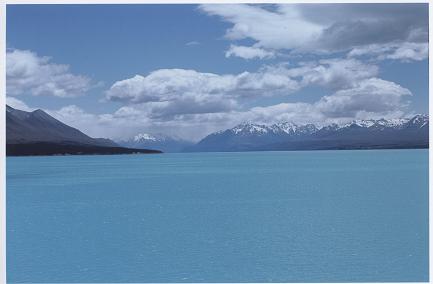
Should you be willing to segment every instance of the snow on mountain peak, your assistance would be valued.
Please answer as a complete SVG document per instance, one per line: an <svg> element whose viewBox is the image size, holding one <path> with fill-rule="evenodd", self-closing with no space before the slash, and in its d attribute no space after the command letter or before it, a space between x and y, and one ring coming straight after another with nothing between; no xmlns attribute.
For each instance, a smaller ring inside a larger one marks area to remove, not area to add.
<svg viewBox="0 0 433 284"><path fill-rule="evenodd" d="M272 133L273 134L283 134L281 133L292 135L297 134L301 134L312 133L318 130L316 126L312 124L299 125L292 122L283 122L270 125L255 124L250 122L244 122L230 129L231 132L235 134L258 134L260 135Z"/></svg>
<svg viewBox="0 0 433 284"><path fill-rule="evenodd" d="M412 120L412 123L420 123L424 124L424 123L428 122L429 118L429 116L425 114L419 114L415 115L411 120Z"/></svg>
<svg viewBox="0 0 433 284"><path fill-rule="evenodd" d="M387 128L401 128L409 122L415 125L422 127L428 123L428 115L416 115L410 119L408 118L380 119L354 120L348 123L339 124L333 123L327 125L319 126L312 124L298 124L291 122L282 122L270 125L255 124L251 122L244 122L230 129L231 132L235 134L257 134L262 135L270 133L275 134L301 135L306 134L312 134L321 129L328 130L336 130L350 127L371 128L379 129L379 130Z"/></svg>
<svg viewBox="0 0 433 284"><path fill-rule="evenodd" d="M134 136L133 140L134 142L147 141L158 141L159 139L152 135L145 133L141 133Z"/></svg>
<svg viewBox="0 0 433 284"><path fill-rule="evenodd" d="M265 134L269 132L269 130L267 126L263 125L254 124L250 122L245 122L231 129L231 131L235 133L236 134L242 133L257 134Z"/></svg>
<svg viewBox="0 0 433 284"><path fill-rule="evenodd" d="M376 124L381 126L388 127L401 127L401 126L409 121L409 119L405 118L397 118L395 119L381 119L376 121Z"/></svg>
<svg viewBox="0 0 433 284"><path fill-rule="evenodd" d="M271 126L275 129L280 130L285 133L290 134L295 133L298 129L299 128L298 125L297 125L292 122L281 122L283 123L278 123Z"/></svg>

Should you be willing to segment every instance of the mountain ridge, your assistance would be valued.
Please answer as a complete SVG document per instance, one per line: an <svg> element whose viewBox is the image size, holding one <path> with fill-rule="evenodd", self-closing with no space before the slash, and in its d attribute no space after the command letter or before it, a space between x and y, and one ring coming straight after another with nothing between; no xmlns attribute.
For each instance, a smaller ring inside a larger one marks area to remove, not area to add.
<svg viewBox="0 0 433 284"><path fill-rule="evenodd" d="M61 122L40 109L30 112L19 110L6 105L6 155L11 156L50 155L71 155L94 154L120 154L149 153L161 153L161 151L145 149L134 149L121 147L111 140L106 138L93 138L76 129Z"/></svg>
<svg viewBox="0 0 433 284"><path fill-rule="evenodd" d="M175 137L167 136L169 135L159 134L139 133L129 139L117 141L118 144L125 147L131 147L140 149L141 148L149 148L156 149L160 150L164 152L181 152L185 148L193 145L194 143Z"/></svg>
<svg viewBox="0 0 433 284"><path fill-rule="evenodd" d="M40 109L29 112L15 109L7 105L6 108L6 142L9 144L17 144L37 142L75 143L102 146L118 147L119 145L109 139L103 138L93 138L87 135L75 128L71 127L56 119Z"/></svg>
<svg viewBox="0 0 433 284"><path fill-rule="evenodd" d="M313 124L296 124L292 122L282 122L269 125L244 122L232 128L212 133L187 150L192 152L201 151L249 151L272 150L304 150L327 149L340 149L403 148L428 148L428 138L429 116L424 114L417 114L410 118L392 119L378 119L356 120L342 124L331 124L320 126Z"/></svg>

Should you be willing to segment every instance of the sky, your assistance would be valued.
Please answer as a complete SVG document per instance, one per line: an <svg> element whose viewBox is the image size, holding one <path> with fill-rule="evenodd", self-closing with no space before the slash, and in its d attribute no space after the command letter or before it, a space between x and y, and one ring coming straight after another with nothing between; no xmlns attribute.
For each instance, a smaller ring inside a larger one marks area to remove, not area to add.
<svg viewBox="0 0 433 284"><path fill-rule="evenodd" d="M274 4L255 5L243 4L77 5L7 5L7 45L6 64L7 104L18 109L29 111L41 108L63 122L79 129L90 136L124 140L141 133L160 134L196 141L213 132L229 128L245 121L266 124L288 121L300 124L311 123L322 124L347 122L358 119L401 118L428 111L428 4Z"/></svg>

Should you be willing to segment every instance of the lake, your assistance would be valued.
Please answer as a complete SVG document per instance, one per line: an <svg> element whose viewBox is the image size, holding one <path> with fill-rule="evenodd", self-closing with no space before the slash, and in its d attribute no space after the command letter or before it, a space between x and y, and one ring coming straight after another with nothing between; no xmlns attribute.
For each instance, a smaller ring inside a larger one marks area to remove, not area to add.
<svg viewBox="0 0 433 284"><path fill-rule="evenodd" d="M366 150L356 151L246 152L242 153L189 153L150 155L7 157L7 282L361 282L370 281L381 282L428 281L428 150Z"/></svg>

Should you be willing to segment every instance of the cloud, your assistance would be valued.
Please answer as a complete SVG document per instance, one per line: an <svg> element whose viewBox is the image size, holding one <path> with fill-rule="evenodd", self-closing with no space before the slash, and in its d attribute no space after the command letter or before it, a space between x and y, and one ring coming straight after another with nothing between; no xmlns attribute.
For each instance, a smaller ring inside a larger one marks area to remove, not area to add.
<svg viewBox="0 0 433 284"><path fill-rule="evenodd" d="M141 104L145 105L142 109L148 112L151 116L158 117L169 117L184 113L198 113L227 111L236 107L236 102L230 96L226 94L226 90L233 90L234 78L230 76L219 76L215 74L207 73L200 73L193 70L175 69L162 69L150 73L148 76L137 75L129 79L115 82L106 93L106 99L113 101L119 101L124 103Z"/></svg>
<svg viewBox="0 0 433 284"><path fill-rule="evenodd" d="M106 93L106 98L110 100L136 104L153 102L158 103L180 102L185 101L192 105L225 100L283 95L289 94L309 85L318 85L333 89L348 87L352 86L354 82L377 75L378 71L377 66L363 63L355 59L329 59L316 62L308 62L302 63L298 66L290 68L286 65L266 66L255 72L244 72L237 74L224 74L204 73L193 70L179 69L158 69L145 76L137 75L131 78L115 82Z"/></svg>
<svg viewBox="0 0 433 284"><path fill-rule="evenodd" d="M7 96L6 99L6 104L13 108L20 110L27 111L32 111L35 109L30 108L27 104L20 100L13 97Z"/></svg>
<svg viewBox="0 0 433 284"><path fill-rule="evenodd" d="M176 69L160 69L150 73L148 76L137 75L131 78L124 80L115 82L107 92L107 99L115 101L129 101L134 103L151 102L162 102L172 100L176 100L191 94L196 94L199 99L210 94L217 94L232 89L234 84L234 76L221 76L210 73L201 73L194 70Z"/></svg>
<svg viewBox="0 0 433 284"><path fill-rule="evenodd" d="M302 5L302 13L305 18L311 21L319 21L326 27L316 42L329 50L349 50L355 47L373 44L381 44L395 42L405 42L409 41L424 42L428 42L428 6L425 4L410 4L406 3L398 4L354 4L324 5L320 7L316 7L313 5Z"/></svg>
<svg viewBox="0 0 433 284"><path fill-rule="evenodd" d="M189 46L193 46L200 45L200 42L196 41L192 41L188 42L184 45Z"/></svg>
<svg viewBox="0 0 433 284"><path fill-rule="evenodd" d="M239 40L249 38L257 41L257 46L272 49L288 49L299 48L310 42L322 32L324 26L305 20L302 16L301 12L298 7L291 5L291 9L283 9L283 5L277 6L273 11L266 9L262 6L255 5L237 4L222 5L220 4L205 4L200 6L201 10L210 15L218 16L225 21L234 25L226 31L226 38L233 40Z"/></svg>
<svg viewBox="0 0 433 284"><path fill-rule="evenodd" d="M244 46L232 45L231 44L229 50L227 50L225 54L226 58L233 56L239 57L245 59L255 59L253 58L266 59L273 58L275 57L275 53L273 51L269 51L261 48Z"/></svg>
<svg viewBox="0 0 433 284"><path fill-rule="evenodd" d="M404 98L413 95L410 91L393 82L388 81L376 78L371 78L359 82L356 87L340 90L330 96L324 96L313 106L326 117L337 118L359 118L360 114L365 114L386 116L390 113L399 112L403 111L407 104L403 100Z"/></svg>
<svg viewBox="0 0 433 284"><path fill-rule="evenodd" d="M60 97L74 97L82 95L88 91L92 87L91 80L87 77L70 73L68 65L64 65L52 63L50 57L41 57L32 51L13 49L6 52L6 75L7 95L12 96L27 94L37 96L44 95Z"/></svg>
<svg viewBox="0 0 433 284"><path fill-rule="evenodd" d="M315 85L334 90L349 88L356 84L361 80L377 76L379 71L378 67L376 65L364 63L355 59L345 59L335 58L333 59L323 59L316 62L311 62L301 63L300 67L290 68L285 67L281 68L277 68L274 72L284 75L294 79L297 78L301 86L304 87L311 85Z"/></svg>
<svg viewBox="0 0 433 284"><path fill-rule="evenodd" d="M288 76L281 75L271 70L254 73L245 72L234 75L230 74L224 75L198 72L194 70L176 69L161 69L152 72L146 76L137 75L128 79L115 82L106 93L106 98L111 101L119 101L128 104L144 104L146 109L151 112L153 116L169 116L183 114L220 112L232 110L238 107L237 99L258 96L270 96L284 92L291 93L299 88L299 83Z"/></svg>
<svg viewBox="0 0 433 284"><path fill-rule="evenodd" d="M402 117L406 114L407 99L413 94L407 89L402 87L396 83L376 78L370 78L359 81L355 87L337 91L329 96L325 96L315 102L311 103L295 102L297 103L282 103L274 105L262 107L260 106L251 108L239 115L243 120L249 120L260 123L274 123L284 121L289 121L297 123L313 123L320 124L348 122L354 119L387 118Z"/></svg>
<svg viewBox="0 0 433 284"><path fill-rule="evenodd" d="M115 82L106 93L106 99L123 103L126 108L122 109L122 113L141 114L154 121L160 122L179 119L183 119L192 115L219 113L238 113L243 111L243 106L264 97L285 97L303 88L310 86L319 86L336 93L331 98L341 94L337 91L346 90L357 91L363 83L378 76L378 66L371 64L367 64L355 59L338 59L334 58L301 63L293 67L287 64L283 64L266 66L253 73L247 72L236 74L222 74L204 73L193 70L177 69L162 69L154 71L146 76L138 75L131 78ZM362 109L361 103L358 108Z"/></svg>
<svg viewBox="0 0 433 284"><path fill-rule="evenodd" d="M396 42L402 44L407 42L428 43L428 4L405 4L290 4L268 5L230 4L227 5L205 4L200 6L201 11L209 15L218 17L232 26L226 30L225 38L234 41L248 39L255 41L253 47L258 48L290 52L329 53L345 51L349 51L356 48L374 44L384 44Z"/></svg>
<svg viewBox="0 0 433 284"><path fill-rule="evenodd" d="M379 60L387 60L385 59L399 60L403 62L420 61L428 58L428 43L405 42L405 43L376 44L365 46L353 49L348 55L349 57L372 56Z"/></svg>
<svg viewBox="0 0 433 284"><path fill-rule="evenodd" d="M394 52L386 56L387 59L397 59L405 62L413 60L416 61L420 61L428 58L428 43L405 43L400 46L394 50Z"/></svg>

